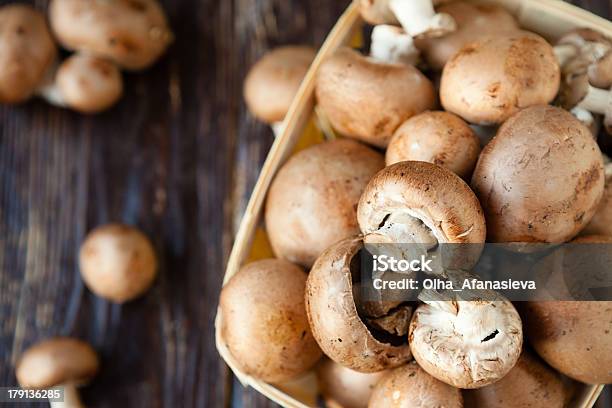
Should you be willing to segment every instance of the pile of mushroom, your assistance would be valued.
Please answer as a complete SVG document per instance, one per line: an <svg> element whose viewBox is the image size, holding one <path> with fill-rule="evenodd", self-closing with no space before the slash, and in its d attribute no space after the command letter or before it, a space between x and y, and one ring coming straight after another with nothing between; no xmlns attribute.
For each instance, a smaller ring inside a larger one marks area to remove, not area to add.
<svg viewBox="0 0 612 408"><path fill-rule="evenodd" d="M332 138L295 153L280 167L269 189L265 206L265 228L276 259L247 264L222 290L221 311L225 341L237 367L255 378L276 382L260 365L263 358L267 369L292 366L283 360L305 345L293 339L295 327L304 328L303 341L315 341L325 358L316 366L319 392L327 407L463 407L564 407L572 396L573 382L612 383L612 334L610 302L523 302L517 306L495 291L477 291L461 295L448 291L420 291L417 300L403 300L381 294L368 298L363 291L363 254L386 250L404 256L437 255L431 276L452 280L476 266L485 243L513 243L512 251L537 251L537 244L612 243L612 170L584 119L593 114L612 115L612 41L591 30L573 30L553 45L547 39L521 28L513 15L499 6L484 6L462 1L400 0L360 0L362 18L374 26L367 54L344 46L322 62L314 77L317 114L333 128ZM267 122L281 121L313 54L285 59L297 49L285 48L265 56L250 72L245 83L245 97L252 114ZM264 275L248 289L236 290L237 282L261 263L288 262L285 286L294 279L303 283L303 294L295 294L293 313L281 313L289 304L270 305L275 293L260 298L260 285L275 285L273 274ZM284 380L306 373L314 363L314 351L292 359L297 366ZM275 354L272 337L281 332L287 338L286 349ZM259 356L246 352L250 343L265 344ZM268 316L255 326L253 318L269 306ZM247 308L252 312L236 323L236 312ZM459 250L444 250L446 244L463 244ZM494 133L491 141L476 133ZM292 319L271 319L279 313Z"/></svg>
<svg viewBox="0 0 612 408"><path fill-rule="evenodd" d="M49 25L41 12L27 5L15 4L0 7L0 40L2 47L0 54L0 103L20 103L37 94L53 105L66 107L84 113L95 113L108 109L119 100L123 92L121 69L135 71L148 68L162 55L172 40L172 35L162 8L156 0L119 0L99 1L77 0L53 0L49 6ZM59 61L56 39L65 49L76 52L63 61Z"/></svg>

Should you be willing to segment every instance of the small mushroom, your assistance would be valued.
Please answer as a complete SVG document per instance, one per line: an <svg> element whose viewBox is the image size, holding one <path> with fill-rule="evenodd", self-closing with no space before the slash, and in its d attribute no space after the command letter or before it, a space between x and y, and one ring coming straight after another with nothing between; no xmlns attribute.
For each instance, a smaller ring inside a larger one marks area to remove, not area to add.
<svg viewBox="0 0 612 408"><path fill-rule="evenodd" d="M141 295L149 289L153 282L156 275L157 263L153 247L147 237L135 228L120 224L108 224L96 228L88 234L79 251L79 264L83 280L90 290L99 296L117 303L124 303Z"/></svg>
<svg viewBox="0 0 612 408"><path fill-rule="evenodd" d="M560 70L552 48L545 40L536 34L525 32L517 32L509 34L499 35L479 40L465 46L447 62L444 68L441 81L440 96L442 104L446 110L456 114L471 123L483 125L500 124L520 110L527 107L551 102L557 94L560 81Z"/></svg>
<svg viewBox="0 0 612 408"><path fill-rule="evenodd" d="M263 56L249 71L244 83L244 97L249 110L254 116L266 123L271 124L275 129L282 122L316 54L313 48L306 46L283 46L270 51Z"/></svg>
<svg viewBox="0 0 612 408"><path fill-rule="evenodd" d="M149 67L163 54L173 38L163 10L157 0L108 0L102 1L80 0L52 0L49 6L49 18L52 29L59 42L67 49L90 54L110 60L127 70L140 70Z"/></svg>
<svg viewBox="0 0 612 408"><path fill-rule="evenodd" d="M386 371L371 373L361 373L347 368L328 359L323 359L317 366L316 370L319 390L327 408L366 408L373 390L378 381L385 375Z"/></svg>
<svg viewBox="0 0 612 408"><path fill-rule="evenodd" d="M232 277L222 289L220 297L220 308L223 318L221 328L222 336L230 352L244 373L267 382L277 383L291 379L304 373L314 365L321 357L321 352L311 333L304 305L304 297L307 275L301 268L284 260L266 259L250 263L242 267L238 273Z"/></svg>
<svg viewBox="0 0 612 408"><path fill-rule="evenodd" d="M488 239L492 242L520 242L559 243L569 241L590 221L596 210L603 193L604 183L603 163L600 150L587 129L567 111L551 106L536 106L525 109L508 119L500 128L495 138L483 149L472 178L472 186L482 205L487 221Z"/></svg>
<svg viewBox="0 0 612 408"><path fill-rule="evenodd" d="M44 80L47 72L53 65L57 52L56 47L46 22L44 15L30 6L23 4L11 4L0 7L0 103L17 103L25 101L31 97Z"/></svg>
<svg viewBox="0 0 612 408"><path fill-rule="evenodd" d="M358 222L367 243L418 244L408 247L410 251L421 245L424 252L443 251L438 258L443 262L444 268L469 269L475 265L479 257L485 239L486 231L484 216L478 200L465 182L452 172L437 165L425 162L408 161L396 163L382 170L371 179L360 199L357 211ZM439 244L467 244L441 247Z"/></svg>
<svg viewBox="0 0 612 408"><path fill-rule="evenodd" d="M456 25L451 16L445 13L436 13L434 7L449 0L361 0L360 7L361 13L365 20L375 25L382 24L395 24L397 21L411 37L439 37L455 30Z"/></svg>
<svg viewBox="0 0 612 408"><path fill-rule="evenodd" d="M612 318L612 301L542 301L540 302L529 302L523 306L521 310L525 325L526 337L540 356L552 367L571 378L584 383L593 384L612 384Z"/></svg>
<svg viewBox="0 0 612 408"><path fill-rule="evenodd" d="M385 159L387 166L402 161L422 161L437 164L450 170L465 179L469 178L474 168L480 152L480 141L471 128L461 119L452 113L437 111L428 111L412 117L402 124L395 133L388 146Z"/></svg>
<svg viewBox="0 0 612 408"><path fill-rule="evenodd" d="M407 365L394 369L382 378L376 386L369 402L369 407L374 408L383 407L406 408L429 408L433 407L456 408L463 408L463 399L460 390L442 382L431 376L413 361Z"/></svg>
<svg viewBox="0 0 612 408"><path fill-rule="evenodd" d="M391 25L378 25L373 28L371 36L370 56L375 60L386 63L401 63L411 65L416 65L419 60L419 51L415 46L412 37L405 32L402 28Z"/></svg>
<svg viewBox="0 0 612 408"><path fill-rule="evenodd" d="M505 377L493 384L478 389L464 391L466 406L474 408L530 408L534 407L563 408L567 402L568 394L560 375L542 362L539 358L525 349L516 364Z"/></svg>
<svg viewBox="0 0 612 408"><path fill-rule="evenodd" d="M285 165L280 169L270 187L265 208L265 223L270 242L276 256L307 267L311 266L320 253L332 244L359 232L356 213L356 206L363 190L372 176L385 165L382 155L356 141L344 139L321 143L301 151L289 159Z"/></svg>
<svg viewBox="0 0 612 408"><path fill-rule="evenodd" d="M310 271L306 287L306 308L314 337L325 354L337 363L353 370L365 373L372 373L399 366L410 360L411 354L405 336L397 336L368 326L358 311L359 298L354 296L354 290L353 281L358 282L360 278L360 252L363 248L363 238L355 237L334 244L321 254Z"/></svg>
<svg viewBox="0 0 612 408"><path fill-rule="evenodd" d="M50 401L52 407L78 408L83 406L78 395L76 388L89 382L98 372L100 363L97 354L90 345L78 339L66 337L56 337L37 343L26 351L18 361L16 369L16 376L20 386L25 388L44 389L61 386L64 390L64 397L62 402Z"/></svg>
<svg viewBox="0 0 612 408"><path fill-rule="evenodd" d="M58 68L53 82L39 91L44 98L51 103L60 106L66 106L83 113L96 113L107 109L116 103L123 93L123 83L121 73L116 65L109 61L89 55L81 54L74 54L63 62Z"/></svg>
<svg viewBox="0 0 612 408"><path fill-rule="evenodd" d="M497 5L476 4L463 1L454 1L450 3L441 5L437 11L451 16L457 24L457 30L439 38L420 38L415 41L416 47L421 50L429 66L435 70L442 70L447 61L466 45L474 41L480 40L484 37L502 34L519 30L519 26L514 16L502 7Z"/></svg>
<svg viewBox="0 0 612 408"><path fill-rule="evenodd" d="M436 97L432 83L417 69L410 65L381 63L363 56L357 52L344 47L320 66L316 82L316 94L318 103L333 127L343 135L361 140L379 147L386 147L394 131L406 120L414 115L435 107Z"/></svg>
<svg viewBox="0 0 612 408"><path fill-rule="evenodd" d="M522 327L519 315L512 303L497 294L492 300L471 300L429 301L417 308L412 318L409 331L409 342L414 358L424 370L439 380L456 387L469 389L478 388L494 383L504 377L514 366L520 355L522 346Z"/></svg>
<svg viewBox="0 0 612 408"><path fill-rule="evenodd" d="M581 233L582 234L595 235L601 235L612 236L612 163L608 163L605 167L605 175L606 177L604 194L597 210L589 223Z"/></svg>

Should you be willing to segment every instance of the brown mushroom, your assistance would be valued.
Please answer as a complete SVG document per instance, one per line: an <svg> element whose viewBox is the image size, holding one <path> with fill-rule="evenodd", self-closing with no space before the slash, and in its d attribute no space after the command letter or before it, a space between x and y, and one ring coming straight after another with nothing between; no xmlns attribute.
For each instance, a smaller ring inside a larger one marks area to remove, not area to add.
<svg viewBox="0 0 612 408"><path fill-rule="evenodd" d="M410 161L396 163L382 170L371 179L360 199L357 214L359 225L367 243L416 244L397 249L412 251L416 250L425 252L442 251L438 258L443 269L469 269L474 266L478 259L485 239L486 231L484 216L476 197L464 181L447 169L431 163ZM441 246L447 244L467 244Z"/></svg>
<svg viewBox="0 0 612 408"><path fill-rule="evenodd" d="M79 54L74 54L63 62L58 68L53 82L39 91L44 98L51 103L60 106L66 106L83 113L96 113L107 109L116 103L123 93L123 83L121 73L116 65L109 61L89 55Z"/></svg>
<svg viewBox="0 0 612 408"><path fill-rule="evenodd" d="M519 30L519 26L514 16L502 7L497 5L476 4L463 1L454 1L450 3L441 5L437 11L450 15L457 24L457 30L439 38L422 38L415 41L416 47L421 50L429 66L435 70L442 70L447 61L466 45L474 41L480 40L485 37Z"/></svg>
<svg viewBox="0 0 612 408"><path fill-rule="evenodd" d="M455 115L447 112L429 111L412 117L401 125L394 134L387 149L385 158L387 166L402 161L423 161L437 164L450 170L466 180L470 177L480 153L480 141L471 128L461 119Z"/></svg>
<svg viewBox="0 0 612 408"><path fill-rule="evenodd" d="M581 233L582 234L597 234L601 235L612 236L612 163L610 163L605 166L605 175L606 177L604 194L597 210L589 223Z"/></svg>
<svg viewBox="0 0 612 408"><path fill-rule="evenodd" d="M409 331L409 344L414 357L421 367L431 375L439 380L456 387L469 389L478 388L494 383L504 377L514 366L521 352L523 337L521 321L518 313L511 302L494 293L490 299L472 300L429 301L417 308L412 318Z"/></svg>
<svg viewBox="0 0 612 408"><path fill-rule="evenodd" d="M44 15L30 6L23 4L11 4L0 7L0 103L21 103L31 97L43 82L46 74L52 66L56 56L57 50L46 22Z"/></svg>
<svg viewBox="0 0 612 408"><path fill-rule="evenodd" d="M311 333L304 305L304 296L307 275L301 268L284 260L266 259L250 263L242 267L238 273L232 277L222 289L220 297L220 308L223 318L221 328L222 336L230 352L244 373L265 381L276 383L291 379L304 373L314 365L321 357L321 352Z"/></svg>
<svg viewBox="0 0 612 408"><path fill-rule="evenodd" d="M250 70L244 82L244 98L251 113L256 117L266 123L272 124L283 120L317 52L312 47L304 46L284 46L272 50L265 54Z"/></svg>
<svg viewBox="0 0 612 408"><path fill-rule="evenodd" d="M411 356L409 347L406 341L406 336L397 336L368 326L358 311L359 297L354 297L354 292L359 293L358 288L353 286L353 280L358 281L360 277L360 251L363 247L363 240L360 236L335 243L321 254L310 271L306 288L306 309L314 337L325 354L337 363L353 370L365 373L372 373L399 366L410 360Z"/></svg>
<svg viewBox="0 0 612 408"><path fill-rule="evenodd" d="M410 65L381 63L363 56L357 52L344 47L322 64L317 75L316 86L316 94L318 103L334 128L343 135L361 140L379 147L386 147L393 133L401 123L414 115L434 107L436 102L435 92L432 84L419 70Z"/></svg>
<svg viewBox="0 0 612 408"><path fill-rule="evenodd" d="M456 408L463 408L463 400L461 391L432 377L413 361L388 373L376 386L369 402L369 407L374 408L383 407L406 408L429 408L433 407Z"/></svg>
<svg viewBox="0 0 612 408"><path fill-rule="evenodd" d="M517 32L485 38L466 45L448 61L444 68L441 81L440 94L441 102L445 109L460 116L469 122L483 125L500 124L520 110L527 107L551 102L557 94L560 81L560 70L552 48L544 39L535 34L526 32Z"/></svg>
<svg viewBox="0 0 612 408"><path fill-rule="evenodd" d="M320 253L332 244L359 232L356 214L356 206L363 190L372 176L384 166L382 155L357 142L344 139L321 143L301 151L289 159L277 174L269 189L265 211L265 224L272 248L277 256L305 266L310 267Z"/></svg>
<svg viewBox="0 0 612 408"><path fill-rule="evenodd" d="M78 339L66 337L56 337L37 343L26 351L18 361L16 369L16 376L20 386L25 388L44 389L55 387L62 387L64 391L62 403L51 402L51 406L60 406L74 408L83 407L78 395L76 388L89 382L98 372L100 363L97 354L90 345Z"/></svg>
<svg viewBox="0 0 612 408"><path fill-rule="evenodd" d="M347 368L328 359L323 359L316 367L318 387L327 408L366 408L373 390L378 381L385 375L386 371L382 371L373 373L361 373Z"/></svg>
<svg viewBox="0 0 612 408"><path fill-rule="evenodd" d="M546 365L529 351L524 350L516 364L505 377L495 383L478 389L464 391L466 406L474 408L531 408L535 407L558 408L564 408L568 398L568 393L560 375Z"/></svg>
<svg viewBox="0 0 612 408"><path fill-rule="evenodd" d="M96 228L88 234L79 251L79 264L83 280L90 290L99 296L117 303L124 303L141 295L149 289L153 282L156 275L157 263L153 247L147 237L135 228L120 224L108 224Z"/></svg>
<svg viewBox="0 0 612 408"><path fill-rule="evenodd" d="M487 219L488 239L493 242L525 242L558 243L570 240L589 222L596 210L603 193L604 183L603 165L600 150L587 129L567 111L551 106L536 106L521 111L506 121L500 128L495 138L483 149L473 175L472 186L482 205Z"/></svg>
<svg viewBox="0 0 612 408"><path fill-rule="evenodd" d="M59 42L67 49L87 53L113 61L123 68L130 70L140 70L149 67L163 54L173 38L163 10L157 0L109 0L101 1L79 0L52 0L49 6L49 18L52 29Z"/></svg>
<svg viewBox="0 0 612 408"><path fill-rule="evenodd" d="M540 302L528 302L521 310L525 325L526 337L540 356L555 369L575 380L591 384L612 384L612 319L612 301L542 301Z"/></svg>

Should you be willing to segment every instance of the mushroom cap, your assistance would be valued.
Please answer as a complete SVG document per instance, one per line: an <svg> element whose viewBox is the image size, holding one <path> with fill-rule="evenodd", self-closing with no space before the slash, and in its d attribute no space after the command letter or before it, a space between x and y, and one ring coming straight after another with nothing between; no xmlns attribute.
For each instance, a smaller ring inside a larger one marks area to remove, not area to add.
<svg viewBox="0 0 612 408"><path fill-rule="evenodd" d="M88 234L79 251L79 263L82 277L85 283L92 292L101 297L117 303L122 303L133 299L141 295L150 288L156 275L157 263L153 246L145 235L135 228L120 224L108 224L96 228Z"/></svg>
<svg viewBox="0 0 612 408"><path fill-rule="evenodd" d="M474 4L462 1L456 1L439 6L437 11L451 16L456 23L458 29L441 37L433 38L420 38L415 40L415 44L422 52L429 66L435 70L442 70L447 61L452 57L462 48L469 43L479 40L486 36L495 35L519 30L519 26L514 16L501 6L493 5Z"/></svg>
<svg viewBox="0 0 612 408"><path fill-rule="evenodd" d="M361 15L365 21L372 25L391 24L400 24L389 6L389 0L360 0L360 11Z"/></svg>
<svg viewBox="0 0 612 408"><path fill-rule="evenodd" d="M382 155L356 141L341 139L318 144L297 153L280 169L271 185L266 202L265 215L266 229L274 252L277 256L305 266L310 267L320 253L332 244L359 232L356 214L356 206L367 183L374 174L385 166Z"/></svg>
<svg viewBox="0 0 612 408"><path fill-rule="evenodd" d="M378 381L385 375L386 371L382 371L373 373L361 373L342 366L329 359L323 359L317 366L318 387L327 407L332 408L366 408L373 390Z"/></svg>
<svg viewBox="0 0 612 408"><path fill-rule="evenodd" d="M90 345L78 339L66 337L55 337L38 343L27 350L21 357L17 364L16 371L16 377L21 387L28 388L44 389L65 384L73 384L78 385L86 383L98 373L100 363L97 354Z"/></svg>
<svg viewBox="0 0 612 408"><path fill-rule="evenodd" d="M482 205L487 221L488 239L493 242L523 242L562 243L574 237L591 219L597 208L603 193L604 185L603 163L601 153L589 130L568 112L562 109L550 106L536 106L521 111L506 121L500 128L495 138L483 149L473 175L472 186Z"/></svg>
<svg viewBox="0 0 612 408"><path fill-rule="evenodd" d="M505 377L493 384L474 390L469 390L464 393L466 405L475 408L531 408L535 407L558 408L563 408L568 398L568 394L560 375L542 362L539 358L525 349L516 364Z"/></svg>
<svg viewBox="0 0 612 408"><path fill-rule="evenodd" d="M46 22L44 15L32 7L24 4L11 4L0 7L0 103L14 103L23 102L33 95L37 88L45 80L45 75L52 65L57 54L57 50Z"/></svg>
<svg viewBox="0 0 612 408"><path fill-rule="evenodd" d="M463 408L463 398L460 390L442 382L431 376L414 362L408 364L390 371L376 386L369 402L369 407L420 408L442 407L447 408Z"/></svg>
<svg viewBox="0 0 612 408"><path fill-rule="evenodd" d="M485 38L471 43L465 46L447 62L444 68L441 80L440 97L445 110L455 113L471 123L484 125L501 123L520 110L533 105L546 104L553 100L558 92L560 81L560 70L552 47L542 38L536 34L525 32L516 32Z"/></svg>
<svg viewBox="0 0 612 408"><path fill-rule="evenodd" d="M276 259L266 259L247 264L223 286L220 297L220 307L223 317L221 329L223 338L229 350L245 373L268 382L279 382L291 379L307 371L321 358L321 351L312 337L304 305L304 296L307 275L301 268L287 261Z"/></svg>
<svg viewBox="0 0 612 408"><path fill-rule="evenodd" d="M435 301L419 306L413 315L409 330L409 341L411 350L415 359L424 370L441 381L459 388L473 389L489 385L503 378L512 368L520 356L523 339L521 319L511 302L499 297L500 300L442 301Z"/></svg>
<svg viewBox="0 0 612 408"><path fill-rule="evenodd" d="M486 234L485 219L478 200L467 184L452 172L437 165L425 162L408 161L396 163L378 172L369 182L360 199L357 211L357 217L361 231L365 234L375 233L384 223L390 213L408 211L411 216L420 220L434 235L440 243L484 243Z"/></svg>
<svg viewBox="0 0 612 408"><path fill-rule="evenodd" d="M157 0L108 0L102 1L80 0L52 0L49 7L50 24L57 39L67 49L91 54L108 59L129 70L139 70L149 67L163 54L173 38L163 10Z"/></svg>
<svg viewBox="0 0 612 408"><path fill-rule="evenodd" d="M245 80L244 87L244 97L251 113L259 119L267 123L279 122L283 120L317 52L312 47L304 46L284 46L275 49L264 55L250 70Z"/></svg>
<svg viewBox="0 0 612 408"><path fill-rule="evenodd" d="M451 113L439 111L428 111L412 117L402 124L396 131L388 146L385 157L387 166L402 161L421 161L433 163L448 169L465 179L470 177L480 153L480 141L472 129L462 119Z"/></svg>
<svg viewBox="0 0 612 408"><path fill-rule="evenodd" d="M107 109L118 101L123 92L123 83L121 73L116 65L109 61L89 55L74 54L61 64L56 75L56 83L62 102L71 108L84 113L94 113Z"/></svg>
<svg viewBox="0 0 612 408"><path fill-rule="evenodd" d="M368 58L353 50L344 47L331 57L322 63L317 75L316 86L317 101L332 126L343 135L361 140L379 147L385 147L398 127L406 120L414 115L434 107L436 103L436 95L431 81L412 65L384 63Z"/></svg>
<svg viewBox="0 0 612 408"><path fill-rule="evenodd" d="M354 237L336 243L322 253L313 266L308 277L306 289L306 309L314 337L325 354L336 362L353 370L365 373L376 372L402 365L411 359L409 344L395 345L376 338L359 316L353 292L351 263L363 247L363 237Z"/></svg>
<svg viewBox="0 0 612 408"><path fill-rule="evenodd" d="M588 225L582 230L581 234L595 234L612 236L612 164L607 164L605 168L606 177L603 197L599 205L597 210Z"/></svg>
<svg viewBox="0 0 612 408"><path fill-rule="evenodd" d="M525 325L526 337L540 356L551 366L567 376L583 383L596 384L612 384L612 318L612 301L543 301L526 303L521 310Z"/></svg>

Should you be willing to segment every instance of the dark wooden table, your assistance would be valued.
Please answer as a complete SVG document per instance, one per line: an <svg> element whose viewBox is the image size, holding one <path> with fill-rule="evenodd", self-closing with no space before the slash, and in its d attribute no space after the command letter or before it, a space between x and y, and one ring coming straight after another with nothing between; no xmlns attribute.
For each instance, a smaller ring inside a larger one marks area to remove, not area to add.
<svg viewBox="0 0 612 408"><path fill-rule="evenodd" d="M95 382L81 393L89 407L168 407L273 406L264 397L239 385L215 352L213 324L224 268L240 217L272 140L272 131L249 116L242 101L242 80L249 66L269 48L286 43L320 44L349 0L308 0L164 0L164 5L176 34L176 41L164 59L148 72L125 75L126 95L117 107L99 116L82 116L35 101L16 107L0 106L0 386L15 385L14 364L21 352L35 341L54 335L73 335L89 340L101 353L104 367ZM151 237L160 256L161 270L155 287L143 298L120 307L94 297L81 283L75 259L78 247L88 229L113 220L137 225ZM610 17L611 5L607 0L575 1L600 15ZM45 9L45 0L36 4Z"/></svg>

